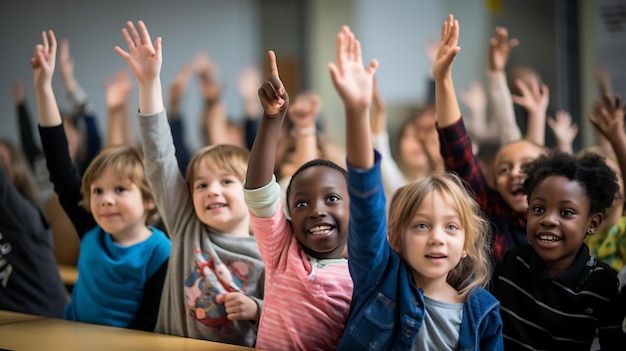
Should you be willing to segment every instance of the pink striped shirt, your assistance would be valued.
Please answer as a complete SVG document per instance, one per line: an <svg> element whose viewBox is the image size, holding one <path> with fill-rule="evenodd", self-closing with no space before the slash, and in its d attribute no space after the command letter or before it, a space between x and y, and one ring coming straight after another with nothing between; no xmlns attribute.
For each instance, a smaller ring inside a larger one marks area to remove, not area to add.
<svg viewBox="0 0 626 351"><path fill-rule="evenodd" d="M260 218L251 213L251 223L266 269L264 301L257 337L256 348L279 351L298 350L335 350L342 336L348 315L353 287L346 260L329 263L322 268L317 267L306 254L294 234L290 223L286 218L280 201L271 218Z"/></svg>

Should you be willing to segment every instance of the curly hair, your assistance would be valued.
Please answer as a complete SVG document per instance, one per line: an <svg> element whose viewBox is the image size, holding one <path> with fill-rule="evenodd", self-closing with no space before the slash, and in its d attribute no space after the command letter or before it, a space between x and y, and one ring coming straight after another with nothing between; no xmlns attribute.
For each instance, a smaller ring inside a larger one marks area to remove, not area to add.
<svg viewBox="0 0 626 351"><path fill-rule="evenodd" d="M343 168L335 163L329 160L323 159L314 159L305 163L296 170L292 176L287 187L286 192L285 198L289 200L289 195L291 191L291 187L294 179L301 173L308 168L320 166L327 167L339 171L343 176L347 178L347 171Z"/></svg>
<svg viewBox="0 0 626 351"><path fill-rule="evenodd" d="M529 200L532 192L540 182L550 176L562 176L579 184L588 198L590 205L590 213L599 213L606 214L606 209L610 207L615 199L619 197L619 187L616 173L606 164L604 157L594 153L587 153L578 158L571 154L560 152L552 152L542 155L522 167L522 171L526 176L522 190L527 195Z"/></svg>

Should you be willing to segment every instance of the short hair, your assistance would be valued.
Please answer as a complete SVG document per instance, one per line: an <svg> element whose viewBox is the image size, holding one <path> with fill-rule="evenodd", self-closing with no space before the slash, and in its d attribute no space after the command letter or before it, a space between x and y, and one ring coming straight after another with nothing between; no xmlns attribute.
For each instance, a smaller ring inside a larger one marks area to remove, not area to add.
<svg viewBox="0 0 626 351"><path fill-rule="evenodd" d="M343 168L335 163L329 160L325 159L314 159L305 163L298 168L291 177L287 186L285 194L285 198L287 202L286 207L288 207L289 195L291 193L291 189L293 181L298 175L304 171L309 168L321 166L330 168L336 170L342 174L347 179L347 171Z"/></svg>
<svg viewBox="0 0 626 351"><path fill-rule="evenodd" d="M3 139L0 141L0 145L4 145L8 149L11 159L10 169L5 170L9 179L21 195L36 204L39 193L36 181L32 169L27 160L22 150L10 141Z"/></svg>
<svg viewBox="0 0 626 351"><path fill-rule="evenodd" d="M78 204L90 212L90 202L91 192L90 188L92 183L101 176L108 167L112 167L114 174L120 178L125 179L136 185L141 192L144 203L154 202L153 194L144 171L143 160L143 153L140 148L124 145L114 145L102 149L91 162L87 168L82 178L81 189L82 198ZM149 210L147 218L149 218L158 211L154 205L154 208Z"/></svg>
<svg viewBox="0 0 626 351"><path fill-rule="evenodd" d="M237 177L243 183L245 179L248 164L249 154L248 150L238 146L227 144L205 146L201 149L193 156L188 165L186 174L187 176L187 183L189 191L192 192L194 182L196 178L196 172L203 161L209 162L215 169L223 170Z"/></svg>
<svg viewBox="0 0 626 351"><path fill-rule="evenodd" d="M448 273L447 282L464 296L477 286L487 286L491 273L491 264L489 243L490 227L479 206L461 179L454 173L447 172L429 174L398 189L392 197L389 209L388 232L389 245L404 259L403 251L403 236L417 211L427 195L437 191L453 205L460 218L465 234L465 248L468 253L467 257L461 259L455 268Z"/></svg>
<svg viewBox="0 0 626 351"><path fill-rule="evenodd" d="M562 176L579 184L589 200L590 206L590 213L601 213L605 215L606 209L610 207L615 199L619 197L619 187L616 173L607 165L602 156L592 152L587 153L578 158L573 155L567 153L554 151L547 154L542 155L522 167L522 172L526 174L526 178L523 185L523 192L527 195L530 202L530 195L536 187L538 183L550 176Z"/></svg>

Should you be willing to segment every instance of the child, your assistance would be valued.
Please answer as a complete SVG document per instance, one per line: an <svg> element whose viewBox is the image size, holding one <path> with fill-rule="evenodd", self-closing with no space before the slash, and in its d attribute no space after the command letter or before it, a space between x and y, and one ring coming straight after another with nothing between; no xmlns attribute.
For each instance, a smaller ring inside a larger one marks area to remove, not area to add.
<svg viewBox="0 0 626 351"><path fill-rule="evenodd" d="M251 346L255 343L257 322L261 311L264 267L255 239L249 232L249 214L243 198L242 184L248 161L248 150L230 145L209 146L198 151L189 162L186 183L178 167L171 131L164 108L161 89L160 72L162 60L161 38L157 38L153 44L145 24L139 20L139 33L131 21L122 32L129 49L129 53L116 46L115 51L127 61L138 82L139 90L139 125L145 157L146 171L162 219L173 243L170 261L156 328L157 332L180 336Z"/></svg>
<svg viewBox="0 0 626 351"><path fill-rule="evenodd" d="M141 151L125 146L112 147L102 150L87 167L82 180L75 165L71 161L61 119L52 87L52 79L55 66L56 40L53 31L42 32L43 43L36 46L35 55L31 61L34 72L34 81L39 112L39 130L50 176L62 206L72 221L81 239L78 267L79 277L72 291L71 299L64 312L64 317L71 320L144 330L153 330L171 243L163 232L146 226L146 220L156 208L144 173Z"/></svg>
<svg viewBox="0 0 626 351"><path fill-rule="evenodd" d="M482 287L488 280L490 265L486 249L487 223L481 216L478 205L467 192L458 178L451 174L430 174L401 188L394 194L389 209L389 230L386 223L385 199L380 170L380 155L372 148L368 118L373 76L377 64L374 60L367 69L363 68L360 45L348 28L344 27L337 37L337 63L329 65L333 82L343 101L346 110L347 134L348 187L350 192L350 222L348 243L349 265L354 284L354 289L348 322L338 350L376 349L381 350L502 350L501 325L497 300ZM443 26L438 58L451 62L447 42L454 47L458 38L458 23L450 16Z"/></svg>
<svg viewBox="0 0 626 351"><path fill-rule="evenodd" d="M273 175L276 157L277 140L289 105L289 97L279 77L275 54L269 51L271 75L258 91L264 113L252 148L245 185L245 199L252 215L252 224L266 267L266 297L258 334L257 348L272 350L335 350L343 332L349 308L352 285L346 260L342 256L346 243L348 227L348 194L344 169L331 161L316 159L303 164L292 176L286 191L286 204L292 221L287 220L280 197L281 189Z"/></svg>
<svg viewBox="0 0 626 351"><path fill-rule="evenodd" d="M493 278L493 294L500 299L502 306L501 312L504 326L505 349L589 350L597 331L602 350L622 350L626 344L626 335L622 329L622 321L625 317L624 304L620 301L617 276L609 266L591 257L583 241L586 236L594 234L602 223L606 208L610 207L619 190L615 173L598 154L589 153L577 159L572 154L556 153L541 156L522 168L526 178L523 189L528 198L529 208L527 236L529 244L507 252L497 266Z"/></svg>
<svg viewBox="0 0 626 351"><path fill-rule="evenodd" d="M50 227L40 208L36 205L37 193L33 175L23 153L8 141L0 140L0 310L7 310L44 316L54 318L62 318L63 309L68 300L67 292L58 271L54 253Z"/></svg>
<svg viewBox="0 0 626 351"><path fill-rule="evenodd" d="M436 84L436 113L441 151L447 170L457 173L472 189L478 202L492 224L493 234L492 244L494 247L493 256L496 260L507 250L527 243L525 231L526 225L527 201L521 190L523 180L520 170L521 166L545 152L542 146L525 139L510 141L502 145L496 154L493 168L495 189L489 187L477 157L473 153L471 140L465 128L451 77L451 68L455 55L446 56L450 61L437 61L433 66L433 73ZM496 62L501 63L507 59L509 50L516 45L506 41L506 32L499 30L497 36L491 43L500 43L491 49L491 70L495 70ZM512 119L502 116L497 119L504 125L510 126ZM461 48L456 46L448 49L457 51ZM511 128L506 128L502 130L508 133ZM502 71L503 67L496 70Z"/></svg>

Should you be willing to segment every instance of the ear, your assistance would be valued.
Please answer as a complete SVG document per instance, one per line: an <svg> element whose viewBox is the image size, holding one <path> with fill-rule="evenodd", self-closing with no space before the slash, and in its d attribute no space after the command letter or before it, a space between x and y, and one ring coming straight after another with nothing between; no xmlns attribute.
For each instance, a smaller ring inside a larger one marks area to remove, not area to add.
<svg viewBox="0 0 626 351"><path fill-rule="evenodd" d="M464 249L463 249L461 257L462 259L467 257L468 255L468 250Z"/></svg>
<svg viewBox="0 0 626 351"><path fill-rule="evenodd" d="M597 212L593 214L589 220L587 227L586 234L589 235L593 235L597 230L600 226L603 220L603 216L601 212Z"/></svg>
<svg viewBox="0 0 626 351"><path fill-rule="evenodd" d="M148 212L154 210L156 206L154 201L153 200L145 201L144 199L144 208L146 212Z"/></svg>

